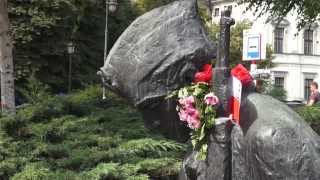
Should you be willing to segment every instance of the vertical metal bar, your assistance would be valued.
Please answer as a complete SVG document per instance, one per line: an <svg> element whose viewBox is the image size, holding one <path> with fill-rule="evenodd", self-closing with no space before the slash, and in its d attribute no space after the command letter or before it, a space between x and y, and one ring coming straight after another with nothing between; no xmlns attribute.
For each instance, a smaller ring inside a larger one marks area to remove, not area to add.
<svg viewBox="0 0 320 180"><path fill-rule="evenodd" d="M106 12L105 31L105 35L104 50L104 64L105 62L107 57L108 43L108 22L109 6L109 0L106 0L105 3ZM104 85L104 81L103 84L103 97L101 98L106 99L106 90Z"/></svg>
<svg viewBox="0 0 320 180"><path fill-rule="evenodd" d="M72 83L72 76L71 78L72 74L72 56L73 55L69 54L69 69L68 84L68 93L71 93Z"/></svg>

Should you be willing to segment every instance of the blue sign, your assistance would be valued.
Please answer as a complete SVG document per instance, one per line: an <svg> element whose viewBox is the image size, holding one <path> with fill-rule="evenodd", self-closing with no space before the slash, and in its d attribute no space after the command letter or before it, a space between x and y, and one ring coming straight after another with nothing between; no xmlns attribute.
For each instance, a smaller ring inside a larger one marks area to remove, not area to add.
<svg viewBox="0 0 320 180"><path fill-rule="evenodd" d="M259 59L261 58L260 53L260 36L250 36L252 37L248 37L248 42L247 57L250 59Z"/></svg>

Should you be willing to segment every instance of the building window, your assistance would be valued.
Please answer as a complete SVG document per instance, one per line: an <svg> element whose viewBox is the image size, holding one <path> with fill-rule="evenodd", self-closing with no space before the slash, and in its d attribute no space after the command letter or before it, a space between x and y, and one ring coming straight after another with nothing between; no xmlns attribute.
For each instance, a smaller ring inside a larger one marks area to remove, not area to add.
<svg viewBox="0 0 320 180"><path fill-rule="evenodd" d="M215 8L214 11L214 16L217 17L219 16L219 8Z"/></svg>
<svg viewBox="0 0 320 180"><path fill-rule="evenodd" d="M283 53L283 46L284 32L284 28L281 28L277 27L276 29L275 27L274 36L274 52L277 53Z"/></svg>
<svg viewBox="0 0 320 180"><path fill-rule="evenodd" d="M310 85L313 81L314 80L310 78L306 78L305 80L304 78L304 99L307 100L309 99L310 93Z"/></svg>
<svg viewBox="0 0 320 180"><path fill-rule="evenodd" d="M313 30L307 29L309 30L305 30L304 33L304 54L308 55L312 55L313 53Z"/></svg>
<svg viewBox="0 0 320 180"><path fill-rule="evenodd" d="M272 72L274 78L273 85L278 88L285 89L285 78L287 74L287 72L281 71L276 71Z"/></svg>
<svg viewBox="0 0 320 180"><path fill-rule="evenodd" d="M274 85L279 88L280 88L284 89L284 77L275 77Z"/></svg>

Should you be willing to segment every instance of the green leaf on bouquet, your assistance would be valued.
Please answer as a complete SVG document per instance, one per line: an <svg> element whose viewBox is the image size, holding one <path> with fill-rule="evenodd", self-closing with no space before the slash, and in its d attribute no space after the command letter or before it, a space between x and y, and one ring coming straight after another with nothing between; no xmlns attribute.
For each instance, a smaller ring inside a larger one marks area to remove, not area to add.
<svg viewBox="0 0 320 180"><path fill-rule="evenodd" d="M199 139L200 142L203 138L204 138L206 134L205 133L205 124L203 124L201 128Z"/></svg>
<svg viewBox="0 0 320 180"><path fill-rule="evenodd" d="M168 99L170 99L178 95L178 91L176 91L178 90L174 91L169 94L165 97L166 101Z"/></svg>
<svg viewBox="0 0 320 180"><path fill-rule="evenodd" d="M195 138L191 138L191 142L193 146L193 148L195 148L197 144L198 140Z"/></svg>
<svg viewBox="0 0 320 180"><path fill-rule="evenodd" d="M213 107L209 105L207 106L206 106L205 110L205 114L213 113Z"/></svg>
<svg viewBox="0 0 320 180"><path fill-rule="evenodd" d="M207 144L203 144L200 149L197 155L197 159L200 160L205 160L206 159L208 146Z"/></svg>
<svg viewBox="0 0 320 180"><path fill-rule="evenodd" d="M178 94L178 98L184 98L188 96L189 94L187 88L183 88L179 90Z"/></svg>
<svg viewBox="0 0 320 180"><path fill-rule="evenodd" d="M198 87L197 86L194 90L192 95L194 96L198 96L203 94L204 93L202 89Z"/></svg>
<svg viewBox="0 0 320 180"><path fill-rule="evenodd" d="M215 124L215 120L214 116L210 116L206 119L206 123L204 124L206 124L206 128L209 129L213 128Z"/></svg>

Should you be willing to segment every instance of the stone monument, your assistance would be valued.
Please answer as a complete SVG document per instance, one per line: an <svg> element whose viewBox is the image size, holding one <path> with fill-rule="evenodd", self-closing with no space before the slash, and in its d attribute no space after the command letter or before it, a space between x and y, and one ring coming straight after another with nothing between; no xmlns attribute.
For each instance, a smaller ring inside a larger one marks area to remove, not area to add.
<svg viewBox="0 0 320 180"><path fill-rule="evenodd" d="M174 100L164 100L165 96L172 91L192 82L194 75L204 64L208 63L212 58L216 57L216 49L210 41L207 36L197 9L196 0L185 0L183 1L176 1L168 5L153 10L137 18L125 31L119 38L111 50L107 58L105 65L101 69L100 73L104 80L104 84L109 90L113 91L128 100L130 104L136 107L141 111L144 118L146 126L154 130L158 130L166 136L180 141L184 141L188 139L188 129L180 122L175 109L176 105Z"/></svg>
<svg viewBox="0 0 320 180"><path fill-rule="evenodd" d="M142 112L147 127L160 130L165 136L184 141L188 134L184 125L179 122L175 107L175 102L163 100L165 96L172 91L192 82L194 75L202 66L215 56L216 50L208 39L197 11L196 0L180 0L153 10L135 20L121 36L110 52L106 62L100 73L106 87L125 98ZM284 104L270 97L256 93L252 87L243 88L240 116L240 124L233 124L229 121L217 124L210 134L207 157L205 161L196 160L196 151L189 151L184 160L179 178L181 180L281 180L285 179L292 180L320 180L320 137L292 110ZM228 91L227 84L229 80L230 73L228 68L230 35L230 26L234 23L228 12L224 12L220 21L221 28L217 60L214 75L213 91L223 101L218 111L218 116L228 116L226 105L228 98Z"/></svg>

